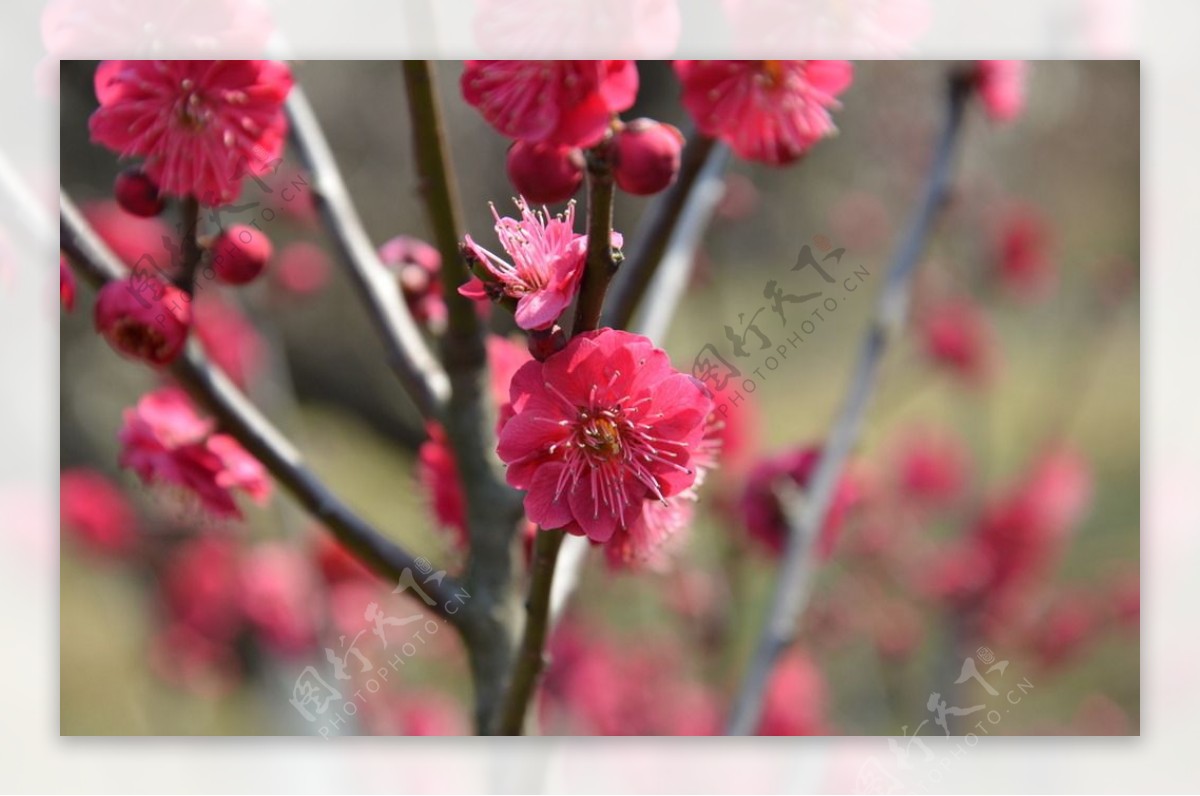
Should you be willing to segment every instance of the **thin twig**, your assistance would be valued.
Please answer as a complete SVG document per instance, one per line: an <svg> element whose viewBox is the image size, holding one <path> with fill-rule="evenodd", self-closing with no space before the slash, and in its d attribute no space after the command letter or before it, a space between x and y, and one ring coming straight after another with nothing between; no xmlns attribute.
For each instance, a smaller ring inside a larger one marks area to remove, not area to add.
<svg viewBox="0 0 1200 796"><path fill-rule="evenodd" d="M183 198L181 205L181 211L183 236L181 243L181 271L176 277L176 285L191 297L195 290L195 277L203 252L199 244L199 202L195 196L190 195Z"/></svg>
<svg viewBox="0 0 1200 796"><path fill-rule="evenodd" d="M498 734L521 735L530 702L544 664L544 646L549 626L555 568L565 533L560 530L539 529L534 551L534 559L526 605L526 620L512 674L497 725ZM572 336L595 330L598 326L608 286L617 267L611 244L614 190L613 178L605 141L588 151L588 242L586 266L577 307Z"/></svg>
<svg viewBox="0 0 1200 796"><path fill-rule="evenodd" d="M777 660L792 641L807 601L813 570L813 547L832 501L834 491L859 432L888 340L902 325L906 311L911 277L923 250L936 215L947 195L953 154L970 85L962 77L954 75L950 77L946 117L923 196L907 232L896 253L876 306L874 318L865 338L845 402L820 455L809 487L802 494L780 495L787 516L790 532L763 631L735 701L727 730L730 735L749 735L757 728L769 680Z"/></svg>
<svg viewBox="0 0 1200 796"><path fill-rule="evenodd" d="M500 708L513 659L520 611L513 582L517 546L513 543L522 511L521 496L504 482L495 451L494 424L486 398L486 351L482 329L472 301L457 292L468 276L458 248L463 232L455 182L431 65L428 61L404 61L403 67L419 186L442 260L442 286L449 319L439 347L451 387L449 402L442 421L455 458L456 469L465 499L470 550L464 581L472 600L465 608L464 631L474 685L476 727L486 733Z"/></svg>
<svg viewBox="0 0 1200 796"><path fill-rule="evenodd" d="M695 182L714 148L714 139L693 133L683 149L680 172L675 182L653 202L629 252L626 261L612 288L610 300L603 319L603 325L621 329L628 328L635 311L641 302L668 246L691 194Z"/></svg>
<svg viewBox="0 0 1200 796"><path fill-rule="evenodd" d="M730 159L729 148L719 144L708 148L704 164L692 183L692 189L681 210L674 216L665 253L653 263L645 302L640 308L634 330L661 344L684 293L694 266L699 245L724 192L724 175ZM564 541L551 594L551 626L557 623L578 583L591 546L585 537L571 536Z"/></svg>
<svg viewBox="0 0 1200 796"><path fill-rule="evenodd" d="M611 166L608 160L606 143L602 143L587 151L588 208L587 231L588 236L586 269L581 284L572 336L597 329L600 324L605 298L609 285L617 270L618 262L614 259L612 245L614 185Z"/></svg>
<svg viewBox="0 0 1200 796"><path fill-rule="evenodd" d="M355 209L329 146L307 98L298 85L290 90L287 106L292 140L301 158L311 173L313 193L320 213L331 234L349 274L383 342L389 364L424 417L431 420L440 416L449 392L447 376L426 345L416 324L402 299L394 278L380 260Z"/></svg>
<svg viewBox="0 0 1200 796"><path fill-rule="evenodd" d="M171 373L190 394L216 416L222 430L234 437L252 455L317 519L349 550L376 572L389 580L397 580L406 568L416 570L416 559L402 547L385 537L347 507L311 472L296 449L203 354L194 342L170 368ZM97 287L126 276L125 268L90 227L64 191L60 201L60 245L82 277ZM459 623L458 614L447 614L445 609L461 590L456 581L447 576L440 582L433 581L421 587L436 602L431 608L453 624Z"/></svg>
<svg viewBox="0 0 1200 796"><path fill-rule="evenodd" d="M545 663L544 648L550 626L551 592L557 558L565 536L565 531L539 529L534 545L530 590L526 605L527 618L512 676L498 720L496 732L503 735L519 735L523 732L528 706Z"/></svg>

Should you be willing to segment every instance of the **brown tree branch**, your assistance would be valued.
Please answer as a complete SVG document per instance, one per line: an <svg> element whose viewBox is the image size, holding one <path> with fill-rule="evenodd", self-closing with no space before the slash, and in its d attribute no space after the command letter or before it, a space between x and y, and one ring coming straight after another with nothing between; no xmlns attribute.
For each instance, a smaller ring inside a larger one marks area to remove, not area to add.
<svg viewBox="0 0 1200 796"><path fill-rule="evenodd" d="M520 610L512 580L518 548L514 543L516 529L523 512L520 494L506 485L495 457L494 421L486 397L487 364L483 333L473 302L457 292L469 275L458 251L463 232L456 188L430 62L405 60L402 66L410 116L419 187L442 259L442 284L448 311L447 329L441 340L441 354L451 385L449 402L442 421L454 454L466 504L470 551L464 580L472 601L465 607L464 632L474 684L476 725L480 732L487 732L499 710L512 662Z"/></svg>
<svg viewBox="0 0 1200 796"><path fill-rule="evenodd" d="M792 642L807 601L814 565L813 549L852 447L856 443L887 343L902 327L906 312L911 279L949 186L953 155L970 86L962 76L955 74L950 77L946 116L923 195L886 278L851 381L847 397L817 461L810 484L801 495L793 486L778 497L785 509L790 531L765 625L735 701L726 734L745 735L754 733L759 721L769 679L780 656Z"/></svg>
<svg viewBox="0 0 1200 796"><path fill-rule="evenodd" d="M195 290L195 275L204 252L199 245L199 203L196 197L190 195L182 199L181 212L183 236L181 242L181 271L176 277L176 286L192 297Z"/></svg>
<svg viewBox="0 0 1200 796"><path fill-rule="evenodd" d="M614 257L612 244L614 187L613 175L608 157L608 143L604 141L586 152L588 186L587 231L588 236L586 265L577 304L572 336L599 328L606 294L610 283L617 271L619 263Z"/></svg>
<svg viewBox="0 0 1200 796"><path fill-rule="evenodd" d="M529 592L526 602L526 618L519 649L495 732L504 735L519 735L523 733L529 704L545 664L544 650L551 623L550 619L552 587L558 554L566 535L564 531L539 529L535 539Z"/></svg>
<svg viewBox="0 0 1200 796"><path fill-rule="evenodd" d="M415 558L406 550L377 531L338 499L309 469L298 451L203 354L194 341L170 368L170 372L188 392L217 418L221 428L239 441L305 509L329 529L340 542L378 574L389 580L397 580L406 568L416 569ZM126 276L125 268L89 226L64 191L60 201L60 246L81 276L97 288ZM460 622L459 614L447 614L445 609L461 591L460 585L449 576L440 582L432 582L421 586L436 603L430 608L454 625Z"/></svg>
<svg viewBox="0 0 1200 796"><path fill-rule="evenodd" d="M562 530L539 529L535 543L533 565L526 605L526 619L518 653L497 725L498 734L517 735L523 732L529 705L544 665L544 647L549 628L555 568L565 534ZM586 265L577 306L572 337L598 328L608 286L617 268L612 246L614 185L606 141L587 151L588 169L588 205Z"/></svg>
<svg viewBox="0 0 1200 796"><path fill-rule="evenodd" d="M288 94L287 107L292 141L312 177L312 190L320 213L331 234L349 275L369 314L384 345L388 363L424 417L432 419L441 416L449 391L447 376L426 345L415 322L402 299L394 278L382 263L358 216L319 123L302 89L295 85Z"/></svg>

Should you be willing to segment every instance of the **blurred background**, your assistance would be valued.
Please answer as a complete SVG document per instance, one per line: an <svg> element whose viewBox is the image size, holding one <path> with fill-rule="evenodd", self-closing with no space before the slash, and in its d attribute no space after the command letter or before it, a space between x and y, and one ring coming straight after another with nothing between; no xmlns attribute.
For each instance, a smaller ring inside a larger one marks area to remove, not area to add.
<svg viewBox="0 0 1200 796"><path fill-rule="evenodd" d="M850 475L852 492L836 543L820 568L800 642L773 687L768 733L855 734L939 733L929 695L967 709L996 699L978 680L958 682L968 655L985 674L993 659L1009 665L983 677L1003 695L1024 680L1029 694L988 728L991 734L1138 734L1139 72L1133 62L1035 62L1024 115L1000 127L972 107L961 141L953 192L920 268L909 332L891 349ZM838 408L874 296L923 180L938 126L947 63L860 62L836 119L841 134L820 144L800 163L780 170L735 161L722 205L698 255L693 283L664 344L680 369L762 306L770 279L798 293L822 289L818 274L789 270L805 244L819 255L843 248L838 275L856 273L860 289L828 288L839 303L783 362L754 379L736 461L709 478L690 534L664 571L615 572L595 553L558 638L539 711L545 732L661 734L715 732L760 625L775 566L771 550L746 532L740 509L756 461L818 443ZM158 383L151 371L119 359L91 329L91 290L81 286L76 308L62 320L61 465L71 475L100 474L117 486L133 513L115 532L87 514L64 524L61 569L61 730L63 734L441 734L469 732L469 685L463 651L448 627L429 634L383 686L342 722L308 721L288 700L307 666L337 686L325 649L344 651L361 629L366 658L388 660L396 652L368 648L364 609L373 602L397 617L415 605L353 569L279 490L265 507L245 503L245 523L211 523L177 494L147 487L116 465L122 412ZM201 342L305 453L320 476L368 519L434 562L462 566L452 535L438 530L417 475L416 451L425 436L311 211L304 174L290 156L282 168L221 213L224 224L257 221L276 245L267 279L236 292L206 287ZM429 235L415 193L403 88L394 62L294 63L373 240ZM87 140L95 62L63 62L61 76L61 183L123 258L164 251L174 220L132 220L110 202L117 158ZM1039 565L1012 605L965 609L967 541L987 534L1005 507L1032 503L1055 516L1056 536L1036 551ZM487 246L494 241L488 202L511 208L503 165L506 143L458 96L459 63L439 62L438 72L468 231ZM669 63L641 61L639 101L624 118L646 116L688 128ZM631 238L648 201L619 194L615 228ZM787 338L769 307L758 320L776 346ZM988 714L959 717L969 727Z"/></svg>

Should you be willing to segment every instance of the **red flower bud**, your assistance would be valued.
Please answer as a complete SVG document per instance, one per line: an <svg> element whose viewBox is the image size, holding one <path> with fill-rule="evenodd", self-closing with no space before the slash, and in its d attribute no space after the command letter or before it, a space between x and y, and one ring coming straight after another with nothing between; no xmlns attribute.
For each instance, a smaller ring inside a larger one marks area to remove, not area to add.
<svg viewBox="0 0 1200 796"><path fill-rule="evenodd" d="M533 204L552 204L566 201L572 197L582 184L584 176L584 160L581 149L520 141L516 141L508 151L506 165L509 179L520 195Z"/></svg>
<svg viewBox="0 0 1200 796"><path fill-rule="evenodd" d="M185 345L191 320L190 299L180 290L155 278L136 276L108 283L99 291L95 307L95 328L119 354L156 365L168 364L177 357Z"/></svg>
<svg viewBox="0 0 1200 796"><path fill-rule="evenodd" d="M153 217L158 215L165 209L165 202L160 194L158 185L140 168L130 168L121 172L116 179L114 186L114 192L117 203L126 212L141 217Z"/></svg>
<svg viewBox="0 0 1200 796"><path fill-rule="evenodd" d="M240 285L248 283L261 274L272 255L273 249L269 238L261 231L245 225L234 225L223 231L213 246L213 266L219 280L232 285Z"/></svg>
<svg viewBox="0 0 1200 796"><path fill-rule="evenodd" d="M614 147L614 175L616 183L623 191L635 195L650 195L662 191L674 181L680 168L683 137L679 130L673 126L648 119L638 119L629 123L616 135Z"/></svg>

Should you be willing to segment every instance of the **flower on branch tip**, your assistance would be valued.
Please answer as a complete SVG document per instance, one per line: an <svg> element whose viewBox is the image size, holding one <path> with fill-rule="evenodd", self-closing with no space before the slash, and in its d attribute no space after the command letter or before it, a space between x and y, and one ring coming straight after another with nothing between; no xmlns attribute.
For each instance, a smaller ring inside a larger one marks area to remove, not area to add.
<svg viewBox="0 0 1200 796"><path fill-rule="evenodd" d="M293 82L289 68L283 63L263 60L152 60L148 61L116 60L102 62L95 73L95 90L100 106L89 119L90 138L125 157L143 157L145 172L164 195L193 196L205 205L220 206L236 199L243 176L268 172L276 163L283 147L286 128L283 104Z"/></svg>
<svg viewBox="0 0 1200 796"><path fill-rule="evenodd" d="M118 437L121 447L119 461L122 466L132 469L144 483L174 486L196 499L200 506L219 517L241 518L241 513L233 498L234 490L242 491L261 503L270 495L271 485L261 464L228 435L214 432L214 422L199 416L185 393L180 388L169 386L144 395L134 408L126 409Z"/></svg>
<svg viewBox="0 0 1200 796"><path fill-rule="evenodd" d="M775 556L784 553L790 531L788 518L777 491L782 479L787 478L799 489L806 490L810 485L822 451L817 445L790 450L759 462L750 473L740 504L743 522L751 537ZM831 556L849 512L862 500L864 488L854 474L844 473L837 483L816 542L817 555L824 560Z"/></svg>
<svg viewBox="0 0 1200 796"><path fill-rule="evenodd" d="M564 529L602 544L611 541L619 531L629 531L641 519L645 501L664 502L692 487L697 477L706 422L713 404L704 388L691 377L674 370L666 354L642 336L606 328L574 337L565 348L542 361L526 363L513 378L510 391L513 415L501 428L498 449L510 485L524 490L527 518L546 529Z"/></svg>
<svg viewBox="0 0 1200 796"><path fill-rule="evenodd" d="M853 68L848 61L821 60L770 61L724 60L720 61L674 61L675 70L683 85L682 101L701 133L722 140L740 157L773 165L785 165L801 157L819 140L837 132L829 111L841 107L836 98L852 83Z"/></svg>
<svg viewBox="0 0 1200 796"><path fill-rule="evenodd" d="M508 300L515 302L515 320L522 329L530 330L550 328L575 298L584 269L587 250L587 236L574 233L575 203L569 203L564 213L552 216L545 210L532 211L524 199L520 198L515 201L521 215L520 219L499 216L493 205L492 210L497 235L504 250L511 259L511 263L478 245L468 234L462 251L477 275L459 288L459 294L474 299ZM614 247L622 246L622 236L614 231L611 242Z"/></svg>
<svg viewBox="0 0 1200 796"><path fill-rule="evenodd" d="M444 325L448 313L442 294L440 270L442 263L439 251L426 242L414 237L399 235L388 240L378 250L379 258L387 268L395 274L401 293L410 312L418 323L438 329Z"/></svg>
<svg viewBox="0 0 1200 796"><path fill-rule="evenodd" d="M510 60L467 60L461 80L462 93L467 103L478 109L488 123L505 136L523 141L570 147L587 147L595 145L605 136L614 115L631 107L636 97L638 82L636 66L632 60Z"/></svg>
<svg viewBox="0 0 1200 796"><path fill-rule="evenodd" d="M120 556L126 554L136 545L139 535L138 521L135 511L117 484L100 472L86 468L72 468L60 472L60 513L62 530L94 552L106 555Z"/></svg>
<svg viewBox="0 0 1200 796"><path fill-rule="evenodd" d="M1028 71L1028 63L1021 60L979 60L977 64L975 74L975 85L988 116L996 122L1012 122L1023 112L1026 102L1026 87Z"/></svg>
<svg viewBox="0 0 1200 796"><path fill-rule="evenodd" d="M94 326L113 349L124 356L158 366L169 364L179 356L185 346L191 324L191 300L186 294L155 276L133 274L126 278L109 282L98 293L94 309Z"/></svg>

